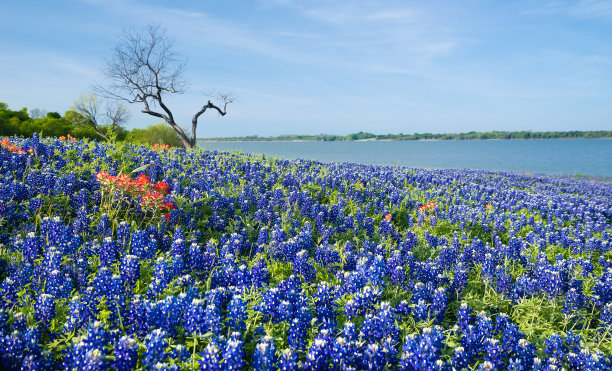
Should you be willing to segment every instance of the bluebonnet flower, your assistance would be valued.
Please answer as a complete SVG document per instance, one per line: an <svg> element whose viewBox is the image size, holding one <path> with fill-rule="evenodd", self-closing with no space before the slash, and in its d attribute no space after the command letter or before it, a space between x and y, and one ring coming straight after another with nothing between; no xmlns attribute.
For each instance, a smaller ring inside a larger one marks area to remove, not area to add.
<svg viewBox="0 0 612 371"><path fill-rule="evenodd" d="M149 286L149 291L150 297L154 298L155 296L161 294L174 277L174 273L173 268L171 265L171 260L169 259L167 260L160 256L156 261L154 265L155 270L153 280Z"/></svg>
<svg viewBox="0 0 612 371"><path fill-rule="evenodd" d="M334 341L333 346L331 352L331 356L332 364L336 369L351 367L355 367L357 362L356 358L359 356L357 343L353 340L354 341L347 341L347 339L339 335Z"/></svg>
<svg viewBox="0 0 612 371"><path fill-rule="evenodd" d="M287 371L294 370L298 368L298 359L297 354L290 349L284 349L281 353L280 359L278 363L278 369L281 371Z"/></svg>
<svg viewBox="0 0 612 371"><path fill-rule="evenodd" d="M165 353L167 346L168 346L166 340L167 336L166 332L160 329L153 330L146 338L144 346L145 348L142 361L144 366L151 367L158 363L163 361L166 356Z"/></svg>
<svg viewBox="0 0 612 371"><path fill-rule="evenodd" d="M317 321L321 324L322 328L327 329L333 329L336 325L336 310L338 305L335 303L334 292L333 288L326 282L321 282L317 287L317 292L313 295L315 303Z"/></svg>
<svg viewBox="0 0 612 371"><path fill-rule="evenodd" d="M125 221L120 221L119 226L118 225L116 234L117 238L117 242L120 248L120 253L124 253L126 249L130 239L130 235L131 229L130 225Z"/></svg>
<svg viewBox="0 0 612 371"><path fill-rule="evenodd" d="M537 281L525 275L521 275L523 276L518 277L515 283L511 297L515 300L522 298L530 297L535 296L538 285Z"/></svg>
<svg viewBox="0 0 612 371"><path fill-rule="evenodd" d="M208 304L205 309L204 315L206 328L206 332L210 332L214 334L220 334L221 328L222 328L221 321L220 311L218 306L214 304Z"/></svg>
<svg viewBox="0 0 612 371"><path fill-rule="evenodd" d="M388 235L386 236L392 235L395 233L395 229L392 223L391 222L391 215L389 214L385 214L388 215L388 218L386 217L381 220L378 226L379 231L384 235Z"/></svg>
<svg viewBox="0 0 612 371"><path fill-rule="evenodd" d="M372 218L368 217L364 218L363 227L366 232L366 235L371 238L374 233L374 221Z"/></svg>
<svg viewBox="0 0 612 371"><path fill-rule="evenodd" d="M577 311L583 307L585 299L583 294L575 288L571 288L567 291L566 295L563 310L562 308L562 313L567 314L571 314Z"/></svg>
<svg viewBox="0 0 612 371"><path fill-rule="evenodd" d="M135 255L124 255L121 260L120 269L120 274L123 282L126 287L130 288L140 277L140 263L139 258Z"/></svg>
<svg viewBox="0 0 612 371"><path fill-rule="evenodd" d="M53 269L53 270L45 274L46 278L45 287L45 292L51 295L56 298L67 298L72 290L73 289L72 280L68 274L63 274L59 269Z"/></svg>
<svg viewBox="0 0 612 371"><path fill-rule="evenodd" d="M364 321L362 324L361 333L364 338L373 341L378 342L385 338L389 338L397 342L399 342L400 331L396 323L397 317L395 311L388 302L382 302L379 309L375 315L370 314L366 314Z"/></svg>
<svg viewBox="0 0 612 371"><path fill-rule="evenodd" d="M178 227L174 233L170 251L172 255L184 256L186 253L186 245L184 240L182 228Z"/></svg>
<svg viewBox="0 0 612 371"><path fill-rule="evenodd" d="M258 344L256 345L255 350L253 357L253 362L252 367L256 370L264 370L269 371L276 370L277 357L275 356L276 349L273 338L269 336L264 336Z"/></svg>
<svg viewBox="0 0 612 371"><path fill-rule="evenodd" d="M177 344L177 345L173 347L170 357L173 361L178 362L184 362L188 360L191 356L190 352L189 351L186 346L181 344Z"/></svg>
<svg viewBox="0 0 612 371"><path fill-rule="evenodd" d="M612 303L609 303L605 304L601 312L599 319L599 324L600 332L604 332L609 329L612 325Z"/></svg>
<svg viewBox="0 0 612 371"><path fill-rule="evenodd" d="M268 244L269 240L269 231L267 227L268 226L264 226L262 227L261 227L259 232L256 244L258 246L263 246Z"/></svg>
<svg viewBox="0 0 612 371"><path fill-rule="evenodd" d="M130 247L131 254L135 255L141 259L149 259L153 257L158 247L156 238L145 231L136 230L132 233Z"/></svg>
<svg viewBox="0 0 612 371"><path fill-rule="evenodd" d="M495 274L496 261L491 253L486 253L482 264L481 271L481 275L484 280L489 284L493 283L493 279Z"/></svg>
<svg viewBox="0 0 612 371"><path fill-rule="evenodd" d="M204 269L204 258L201 247L198 243L194 242L189 246L186 256L186 267L189 272L198 273Z"/></svg>
<svg viewBox="0 0 612 371"><path fill-rule="evenodd" d="M403 262L403 260L400 252L396 250L392 253L391 257L387 261L387 274L392 284L402 286L406 280L407 276Z"/></svg>
<svg viewBox="0 0 612 371"><path fill-rule="evenodd" d="M118 248L114 240L110 237L105 237L102 245L100 249L100 261L102 266L108 266L112 265L115 261L118 254Z"/></svg>
<svg viewBox="0 0 612 371"><path fill-rule="evenodd" d="M105 325L97 321L90 324L85 335L72 341L72 346L64 360L64 366L71 369L104 370L108 368L107 354L104 348L108 345L110 339L109 335L104 326Z"/></svg>
<svg viewBox="0 0 612 371"><path fill-rule="evenodd" d="M50 322L55 316L55 297L51 295L47 294L42 294L38 296L38 299L35 304L35 316L37 320L42 322L43 326L48 326Z"/></svg>
<svg viewBox="0 0 612 371"><path fill-rule="evenodd" d="M208 328L205 325L205 320L206 322L203 300L199 299L193 299L191 303L186 308L183 320L184 322L185 332L188 334L204 334Z"/></svg>
<svg viewBox="0 0 612 371"><path fill-rule="evenodd" d="M255 263L252 268L250 273L251 279L251 283L254 287L259 288L264 286L268 284L268 282L270 275L268 270L266 261L262 259L258 259Z"/></svg>
<svg viewBox="0 0 612 371"><path fill-rule="evenodd" d="M244 343L239 339L240 333L234 332L231 337L227 342L227 344L223 352L223 362L222 366L223 370L231 371L236 370L241 370L245 367L244 352L242 348Z"/></svg>
<svg viewBox="0 0 612 371"><path fill-rule="evenodd" d="M125 326L130 329L130 334L136 334L140 337L142 337L149 332L148 327L147 313L150 312L150 304L147 300L143 300L140 295L135 295L132 301L129 305L128 309L124 317Z"/></svg>
<svg viewBox="0 0 612 371"><path fill-rule="evenodd" d="M492 321L485 311L480 311L476 317L475 326L475 330L478 337L483 341L493 332L494 325Z"/></svg>
<svg viewBox="0 0 612 371"><path fill-rule="evenodd" d="M338 251L335 251L331 245L327 244L324 244L317 246L314 257L315 262L319 263L324 267L328 267L334 265L339 264L341 260Z"/></svg>
<svg viewBox="0 0 612 371"><path fill-rule="evenodd" d="M135 368L138 357L138 343L136 339L126 336L122 336L117 342L114 347L114 352L115 359L113 363L113 367L117 370L129 370Z"/></svg>
<svg viewBox="0 0 612 371"><path fill-rule="evenodd" d="M326 369L329 367L331 354L332 339L328 330L323 329L314 340L313 343L309 349L304 364L304 368L316 370Z"/></svg>
<svg viewBox="0 0 612 371"><path fill-rule="evenodd" d="M370 370L382 369L385 365L387 360L385 355L384 348L375 343L367 345L363 355L364 362Z"/></svg>
<svg viewBox="0 0 612 371"><path fill-rule="evenodd" d="M444 317L448 300L447 296L446 291L443 287L439 287L439 288L435 290L432 303L430 307L430 317L435 318L436 323L441 323Z"/></svg>
<svg viewBox="0 0 612 371"><path fill-rule="evenodd" d="M376 255L368 259L367 257L360 258L357 264L357 272L358 272L364 275L368 282L375 286L379 286L384 287L385 283L385 261L383 256L379 255Z"/></svg>
<svg viewBox="0 0 612 371"><path fill-rule="evenodd" d="M458 297L464 289L467 282L468 275L468 271L463 265L460 261L456 266L452 283L451 288L451 292L454 292Z"/></svg>
<svg viewBox="0 0 612 371"><path fill-rule="evenodd" d="M290 322L290 326L288 334L288 343L293 349L301 351L304 350L306 343L306 336L311 323L311 316L309 308L306 306L301 306L296 312L294 318Z"/></svg>
<svg viewBox="0 0 612 371"><path fill-rule="evenodd" d="M23 243L23 248L22 246L23 253L23 257L26 261L33 262L41 254L42 250L42 241L34 232L30 232L26 235L26 239Z"/></svg>
<svg viewBox="0 0 612 371"><path fill-rule="evenodd" d="M400 358L399 366L401 370L408 370L419 369L428 370L437 368L437 362L440 357L443 344L443 337L442 330L439 326L431 328L424 328L422 334L417 335L413 334L407 336L402 346L403 352Z"/></svg>
<svg viewBox="0 0 612 371"><path fill-rule="evenodd" d="M220 369L221 360L222 358L218 346L214 344L208 344L204 350L200 354L201 358L200 363L200 371L215 371Z"/></svg>
<svg viewBox="0 0 612 371"><path fill-rule="evenodd" d="M12 304L17 302L17 292L19 291L19 287L21 283L20 280L16 280L11 277L6 277L0 285L0 303L3 307L8 308L12 306ZM29 271L29 269L24 269L25 273ZM32 266L27 266L23 268L28 268Z"/></svg>
<svg viewBox="0 0 612 371"><path fill-rule="evenodd" d="M103 237L112 237L112 227L111 222L107 214L102 214L99 219L98 224L96 228L96 232Z"/></svg>
<svg viewBox="0 0 612 371"><path fill-rule="evenodd" d="M18 369L24 356L25 345L24 345L20 331L15 331L10 334L0 334L0 344L2 347L2 352L0 352L0 364L3 368L8 370L13 369Z"/></svg>
<svg viewBox="0 0 612 371"><path fill-rule="evenodd" d="M89 212L85 206L81 206L77 212L77 216L72 224L72 232L77 235L83 235L87 236L90 234L89 225L92 219Z"/></svg>
<svg viewBox="0 0 612 371"><path fill-rule="evenodd" d="M510 359L510 363L519 364L526 369L530 369L532 367L535 356L535 347L531 344L525 339L520 339L514 351L514 356Z"/></svg>
<svg viewBox="0 0 612 371"><path fill-rule="evenodd" d="M507 293L510 288L512 283L511 276L507 273L505 268L499 264L495 271L495 275L496 291L501 294L502 293Z"/></svg>
<svg viewBox="0 0 612 371"><path fill-rule="evenodd" d="M186 294L182 293L178 296L169 296L159 301L151 303L147 308L147 322L150 327L164 330L168 335L172 336L176 335L176 327L181 325L186 305Z"/></svg>
<svg viewBox="0 0 612 371"><path fill-rule="evenodd" d="M484 361L490 363L492 367L489 369L498 368L502 368L504 364L501 357L503 350L499 344L499 340L492 338L488 338L485 340L484 355Z"/></svg>
<svg viewBox="0 0 612 371"><path fill-rule="evenodd" d="M457 346L459 347L455 347L454 352L452 358L452 365L457 369L462 369L466 368L470 365L471 361L471 356L466 353L464 348L461 346Z"/></svg>
<svg viewBox="0 0 612 371"><path fill-rule="evenodd" d="M309 260L309 253L305 250L301 250L296 256L293 262L293 272L295 275L303 277L306 282L310 282L314 280L316 274L315 269L311 262Z"/></svg>
<svg viewBox="0 0 612 371"><path fill-rule="evenodd" d="M240 333L244 332L246 328L245 321L247 317L246 308L246 303L242 299L240 295L234 295L231 300L228 306L228 310L227 323L228 328L232 330Z"/></svg>
<svg viewBox="0 0 612 371"><path fill-rule="evenodd" d="M248 288L251 286L251 276L246 264L240 264L237 269L234 273L234 276L233 280L236 284L237 287L241 289Z"/></svg>
<svg viewBox="0 0 612 371"><path fill-rule="evenodd" d="M72 331L76 330L80 328L85 324L89 322L93 317L92 310L88 307L86 302L82 301L80 296L73 296L69 304L69 317L67 321L64 325L64 328L68 331Z"/></svg>
<svg viewBox="0 0 612 371"><path fill-rule="evenodd" d="M365 286L361 291L356 294L354 298L349 299L345 305L345 312L349 320L357 316L363 315L369 311L374 309L375 305L379 302L382 293L380 289L376 287L372 288L371 286Z"/></svg>

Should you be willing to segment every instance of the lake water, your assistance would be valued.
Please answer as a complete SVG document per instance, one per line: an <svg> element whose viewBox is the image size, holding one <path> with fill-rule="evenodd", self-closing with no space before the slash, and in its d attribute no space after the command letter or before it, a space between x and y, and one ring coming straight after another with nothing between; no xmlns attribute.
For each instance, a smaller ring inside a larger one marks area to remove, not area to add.
<svg viewBox="0 0 612 371"><path fill-rule="evenodd" d="M562 139L540 140L525 140L405 141L358 141L336 142L199 142L200 146L210 150L227 151L239 151L245 153L257 153L289 159L312 159L324 162L349 162L376 165L395 165L415 168L448 169L473 169L505 171L523 173L527 172L534 173L603 176L612 177L612 139Z"/></svg>

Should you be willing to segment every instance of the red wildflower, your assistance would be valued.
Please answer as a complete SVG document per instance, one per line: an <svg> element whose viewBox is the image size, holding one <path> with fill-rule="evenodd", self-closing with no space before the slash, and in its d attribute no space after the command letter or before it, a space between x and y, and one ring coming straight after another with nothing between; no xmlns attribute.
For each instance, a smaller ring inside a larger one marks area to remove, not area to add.
<svg viewBox="0 0 612 371"><path fill-rule="evenodd" d="M159 182L155 184L154 188L161 193L163 193L167 194L168 192L169 187L168 183L164 182Z"/></svg>
<svg viewBox="0 0 612 371"><path fill-rule="evenodd" d="M8 138L4 138L0 143L1 146L4 147L11 152L17 153L19 154L23 154L28 153L17 146L12 144Z"/></svg>

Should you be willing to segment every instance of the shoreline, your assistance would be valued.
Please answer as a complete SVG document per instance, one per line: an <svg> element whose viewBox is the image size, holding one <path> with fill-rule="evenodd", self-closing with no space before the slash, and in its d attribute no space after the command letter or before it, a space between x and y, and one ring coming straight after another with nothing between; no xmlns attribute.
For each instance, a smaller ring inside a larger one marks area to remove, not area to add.
<svg viewBox="0 0 612 371"><path fill-rule="evenodd" d="M277 139L267 140L233 140L203 139L197 139L197 142L208 143L225 143L254 142L326 142L332 143L333 142L431 142L454 141L517 141L558 140L595 140L599 139L604 140L612 140L612 138L607 137L601 138L588 138L584 137L582 138L528 138L530 139L521 138L501 139L503 138L480 139L378 139L374 138L350 140L336 140L332 141L318 140L294 139L286 140Z"/></svg>

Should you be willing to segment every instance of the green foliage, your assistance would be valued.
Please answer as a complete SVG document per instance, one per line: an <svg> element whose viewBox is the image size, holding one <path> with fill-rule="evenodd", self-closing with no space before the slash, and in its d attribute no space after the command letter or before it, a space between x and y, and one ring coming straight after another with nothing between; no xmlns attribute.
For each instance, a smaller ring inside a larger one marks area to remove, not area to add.
<svg viewBox="0 0 612 371"><path fill-rule="evenodd" d="M349 134L344 136L323 134L315 135L283 135L275 137L259 137L255 135L243 137L213 138L208 138L217 141L344 141L367 140L476 140L499 139L555 139L570 138L574 139L579 138L612 138L612 131L603 131L571 131L539 132L523 131L513 132L503 131L481 132L454 133L438 134L433 133L397 134L391 134L377 135L366 132L361 132Z"/></svg>
<svg viewBox="0 0 612 371"><path fill-rule="evenodd" d="M99 139L99 136L92 131L83 128L73 121L74 115L68 115L64 118L57 112L48 112L45 117L32 118L28 115L26 107L16 111L10 110L7 104L3 103L0 106L0 135L5 136L16 136L31 137L34 133L38 133L43 136L50 136L55 137L71 135L77 138Z"/></svg>
<svg viewBox="0 0 612 371"><path fill-rule="evenodd" d="M147 144L151 145L156 144L166 144L173 147L181 147L183 146L182 142L174 130L163 122L148 127L145 129L133 129L127 137L127 140L133 142L141 144Z"/></svg>

